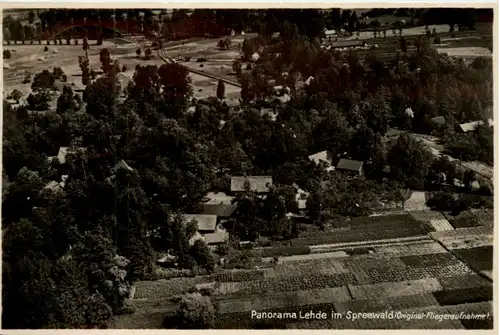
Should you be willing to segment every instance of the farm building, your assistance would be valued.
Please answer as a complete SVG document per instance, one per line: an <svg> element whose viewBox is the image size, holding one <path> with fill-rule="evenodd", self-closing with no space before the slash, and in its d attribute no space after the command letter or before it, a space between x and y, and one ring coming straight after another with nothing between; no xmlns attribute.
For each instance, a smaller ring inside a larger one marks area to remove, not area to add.
<svg viewBox="0 0 500 335"><path fill-rule="evenodd" d="M337 165L336 170L344 171L350 173L358 175L362 175L363 173L363 162L361 161L346 159L340 159L339 163Z"/></svg>
<svg viewBox="0 0 500 335"><path fill-rule="evenodd" d="M357 40L348 40L344 41L337 41L330 43L331 47L331 48L335 49L350 48L363 47L367 45L367 43L363 41Z"/></svg>
<svg viewBox="0 0 500 335"><path fill-rule="evenodd" d="M269 116L272 121L275 122L277 119L279 112L274 110L273 108L264 108L260 110L260 114L262 118L263 117L266 115Z"/></svg>
<svg viewBox="0 0 500 335"><path fill-rule="evenodd" d="M462 124L459 125L460 130L465 133L468 132L473 131L479 126L484 124L484 122L482 121L475 121L471 122ZM493 127L493 120L491 119L488 120L489 127Z"/></svg>
<svg viewBox="0 0 500 335"><path fill-rule="evenodd" d="M134 171L134 169L129 166L124 160L120 160L114 167L113 169L115 173L120 169L125 169L129 171Z"/></svg>
<svg viewBox="0 0 500 335"><path fill-rule="evenodd" d="M272 185L272 176L250 176L246 177L242 176L236 177L231 177L231 192L241 192L245 190L245 183L248 182L250 187L250 190L258 192L263 192L261 193L269 192L269 189Z"/></svg>
<svg viewBox="0 0 500 335"><path fill-rule="evenodd" d="M205 232L211 232L215 231L216 227L217 217L216 215L200 214L185 214L184 217L186 221L186 223L193 221L193 220L197 222L198 226L198 230L200 233Z"/></svg>
<svg viewBox="0 0 500 335"><path fill-rule="evenodd" d="M431 119L431 122L435 124L436 125L444 125L446 122L444 117L442 116L437 116L439 117L435 117Z"/></svg>
<svg viewBox="0 0 500 335"><path fill-rule="evenodd" d="M50 190L56 192L61 192L62 190L62 186L56 181L52 181L47 184L46 184L42 190Z"/></svg>
<svg viewBox="0 0 500 335"><path fill-rule="evenodd" d="M229 235L227 232L221 231L215 231L217 232L205 234L203 237L206 244L210 246L215 245L221 244L229 240Z"/></svg>
<svg viewBox="0 0 500 335"><path fill-rule="evenodd" d="M68 147L60 147L58 154L54 157L48 157L48 161L50 162L55 158L57 158L61 164L64 164L66 161L66 156L69 154L84 153L86 150L86 148L80 147L76 148L76 150L73 149Z"/></svg>
<svg viewBox="0 0 500 335"><path fill-rule="evenodd" d="M223 105L230 109L230 111L237 111L240 109L240 105L241 103L239 99L225 99L223 103Z"/></svg>
<svg viewBox="0 0 500 335"><path fill-rule="evenodd" d="M324 150L326 151L319 152L308 156L309 160L318 165L321 163L325 164L330 167L333 163L333 157L331 152Z"/></svg>

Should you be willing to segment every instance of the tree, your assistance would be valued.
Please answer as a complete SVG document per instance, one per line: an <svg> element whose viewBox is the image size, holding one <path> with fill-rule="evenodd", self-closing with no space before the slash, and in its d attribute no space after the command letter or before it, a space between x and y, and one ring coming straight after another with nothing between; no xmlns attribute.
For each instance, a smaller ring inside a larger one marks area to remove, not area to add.
<svg viewBox="0 0 500 335"><path fill-rule="evenodd" d="M145 51L145 59L148 60L151 58L152 54L152 50L149 48L148 47Z"/></svg>
<svg viewBox="0 0 500 335"><path fill-rule="evenodd" d="M224 99L225 95L225 87L224 83L220 78L217 87L217 93L216 91L217 98L222 99Z"/></svg>
<svg viewBox="0 0 500 335"><path fill-rule="evenodd" d="M398 139L397 143L389 152L388 157L388 161L391 171L391 175L394 180L402 182L408 187L412 189L423 189L425 182L425 178L432 163L433 159L432 154L409 134L403 132Z"/></svg>
<svg viewBox="0 0 500 335"><path fill-rule="evenodd" d="M400 40L400 46L401 50L404 54L406 56L407 49L408 47L408 43L405 37L402 37Z"/></svg>
<svg viewBox="0 0 500 335"><path fill-rule="evenodd" d="M136 51L137 57L139 58L141 54L141 48L138 48Z"/></svg>
<svg viewBox="0 0 500 335"><path fill-rule="evenodd" d="M11 34L9 28L4 25L3 28L3 37L4 43L8 43L6 44L10 45L11 38ZM4 50L4 54L5 52L7 50Z"/></svg>
<svg viewBox="0 0 500 335"><path fill-rule="evenodd" d="M184 296L180 302L176 313L178 324L178 328L183 329L209 329L214 327L215 317L215 310L209 297L196 293L191 293Z"/></svg>
<svg viewBox="0 0 500 335"><path fill-rule="evenodd" d="M14 100L18 103L19 103L19 101L23 95L22 92L16 89L12 91L12 92L8 97L9 99L13 99Z"/></svg>
<svg viewBox="0 0 500 335"><path fill-rule="evenodd" d="M82 49L83 49L85 53L85 57L88 58L88 51L90 47L88 42L88 38L84 36L83 43Z"/></svg>
<svg viewBox="0 0 500 335"><path fill-rule="evenodd" d="M105 48L101 50L99 55L99 59L101 63L101 67L104 73L106 74L110 74L112 67L113 67L110 53L109 49Z"/></svg>
<svg viewBox="0 0 500 335"><path fill-rule="evenodd" d="M215 260L210 250L204 241L200 240L196 240L192 247L190 249L190 253L191 255L198 265L209 271L213 271L215 267ZM195 229L196 232L197 225Z"/></svg>
<svg viewBox="0 0 500 335"><path fill-rule="evenodd" d="M31 24L35 23L34 22L35 16L35 12L34 14L33 10L30 10L28 14L28 22Z"/></svg>

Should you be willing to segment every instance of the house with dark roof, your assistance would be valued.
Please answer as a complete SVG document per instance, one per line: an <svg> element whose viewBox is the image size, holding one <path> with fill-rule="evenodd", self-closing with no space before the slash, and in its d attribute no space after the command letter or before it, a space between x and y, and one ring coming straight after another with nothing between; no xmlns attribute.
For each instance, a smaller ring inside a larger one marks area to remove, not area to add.
<svg viewBox="0 0 500 335"><path fill-rule="evenodd" d="M216 230L217 217L216 215L200 214L184 214L184 218L187 224L193 220L197 222L197 229L200 233L204 233L213 232Z"/></svg>
<svg viewBox="0 0 500 335"><path fill-rule="evenodd" d="M363 173L363 162L361 161L346 159L341 158L336 167L336 170L349 173L349 174L356 175L362 175Z"/></svg>

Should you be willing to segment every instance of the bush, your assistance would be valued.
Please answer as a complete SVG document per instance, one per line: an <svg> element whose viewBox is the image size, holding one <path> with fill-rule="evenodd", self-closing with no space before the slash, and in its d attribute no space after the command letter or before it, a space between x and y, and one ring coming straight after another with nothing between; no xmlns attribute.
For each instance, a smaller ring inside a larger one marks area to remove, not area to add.
<svg viewBox="0 0 500 335"><path fill-rule="evenodd" d="M62 83L63 82L67 82L67 75L65 74L63 74L61 78Z"/></svg>
<svg viewBox="0 0 500 335"><path fill-rule="evenodd" d="M436 44L440 44L441 42L441 40L439 36L436 36L434 40L435 45Z"/></svg>
<svg viewBox="0 0 500 335"><path fill-rule="evenodd" d="M48 52L49 50L50 49L46 46L45 45L44 52ZM47 40L47 44L50 44L49 40L48 42Z"/></svg>
<svg viewBox="0 0 500 335"><path fill-rule="evenodd" d="M135 313L136 309L134 306L123 306L117 310L116 315L120 315L131 314Z"/></svg>
<svg viewBox="0 0 500 335"><path fill-rule="evenodd" d="M178 323L178 328L183 329L206 329L213 328L215 320L215 310L210 298L197 293L192 293L184 296L180 302L176 315Z"/></svg>
<svg viewBox="0 0 500 335"><path fill-rule="evenodd" d="M123 64L122 71L122 72L126 72L128 69L125 64L124 66Z"/></svg>
<svg viewBox="0 0 500 335"><path fill-rule="evenodd" d="M64 75L64 71L59 67L55 67L53 70L53 75L56 79L60 79Z"/></svg>
<svg viewBox="0 0 500 335"><path fill-rule="evenodd" d="M9 50L4 50L3 53L3 58L6 59L10 59L11 57L11 51Z"/></svg>
<svg viewBox="0 0 500 335"><path fill-rule="evenodd" d="M197 62L204 62L208 60L204 57L201 57L197 59Z"/></svg>
<svg viewBox="0 0 500 335"><path fill-rule="evenodd" d="M202 64L200 64L199 67L202 68L205 66Z"/></svg>

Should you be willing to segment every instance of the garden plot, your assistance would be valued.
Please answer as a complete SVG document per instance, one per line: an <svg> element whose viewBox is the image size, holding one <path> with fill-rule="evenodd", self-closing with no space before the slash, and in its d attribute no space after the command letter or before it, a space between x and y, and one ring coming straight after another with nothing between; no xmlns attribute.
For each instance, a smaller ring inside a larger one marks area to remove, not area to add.
<svg viewBox="0 0 500 335"><path fill-rule="evenodd" d="M454 228L446 219L442 213L434 211L411 211L410 214L418 221L423 222L433 229L435 231L440 231L453 230Z"/></svg>
<svg viewBox="0 0 500 335"><path fill-rule="evenodd" d="M252 298L232 299L218 301L215 305L218 313L223 314L228 313L251 312L252 310L261 311L259 310L275 309L287 307L293 307L299 310L304 306L346 301L351 299L348 289L344 287L329 288L323 289L305 291L285 292L277 294L270 294Z"/></svg>
<svg viewBox="0 0 500 335"><path fill-rule="evenodd" d="M162 279L154 281L140 281L136 283L136 291L134 297L136 299L157 299L171 297L182 293L194 288L198 284L213 282L214 278L210 276L198 276L200 277L179 278L175 278L167 280Z"/></svg>
<svg viewBox="0 0 500 335"><path fill-rule="evenodd" d="M472 209L471 211L472 213L479 222L486 227L489 228L493 229L494 223L494 210L492 209Z"/></svg>
<svg viewBox="0 0 500 335"><path fill-rule="evenodd" d="M443 253L447 253L448 251L438 243L434 241L426 241L422 242L418 242L406 244L399 245L395 245L379 246L374 247L374 252L376 255L387 256L402 256L419 255L432 254Z"/></svg>
<svg viewBox="0 0 500 335"><path fill-rule="evenodd" d="M491 285L491 282L484 278L476 274L471 274L473 275L460 276L444 278L439 278L439 281L444 290L452 290L470 288L485 286Z"/></svg>
<svg viewBox="0 0 500 335"><path fill-rule="evenodd" d="M482 227L464 228L457 229L453 231L439 232L435 232L430 234L432 238L444 245L448 250L461 249L474 248L493 245L494 241L492 229L487 227L481 226Z"/></svg>
<svg viewBox="0 0 500 335"><path fill-rule="evenodd" d="M288 277L292 274L303 275L307 274L332 275L340 274L345 273L349 273L349 269L345 266L343 262L332 260L334 259L325 259L323 260L313 261L301 263L286 263L278 265L271 269L268 269L265 276L269 278L274 277Z"/></svg>
<svg viewBox="0 0 500 335"><path fill-rule="evenodd" d="M377 284L355 285L349 285L349 290L354 299L381 299L385 297L396 297L400 296L434 292L442 290L442 287L437 278L425 278L427 279L422 279L410 281L394 282Z"/></svg>
<svg viewBox="0 0 500 335"><path fill-rule="evenodd" d="M488 246L466 249L456 249L452 251L455 256L470 267L472 269L477 272L483 271L485 270L490 272L493 268L493 245Z"/></svg>
<svg viewBox="0 0 500 335"><path fill-rule="evenodd" d="M492 53L489 49L481 47L456 47L454 48L437 48L437 52L440 53L446 53L448 56L453 57L491 57Z"/></svg>
<svg viewBox="0 0 500 335"><path fill-rule="evenodd" d="M452 254L448 253L440 253L438 254L417 255L411 256L403 256L399 258L402 264L409 267L418 267L416 268L425 267L448 266L455 265L458 261Z"/></svg>
<svg viewBox="0 0 500 335"><path fill-rule="evenodd" d="M354 299L343 302L335 303L335 311L341 313L345 314L349 311L360 313L379 312L388 310L399 311L406 309L413 308L431 306L438 306L439 304L432 293L423 293L421 294L407 295L392 297L384 297L380 299L371 299L367 298L361 299Z"/></svg>
<svg viewBox="0 0 500 335"><path fill-rule="evenodd" d="M244 296L250 294L256 294L260 293L265 294L277 292L284 292L308 290L330 287L338 287L357 283L356 279L352 273L345 273L330 275L313 274L315 273L295 276L285 276L266 278L248 282L240 282L220 283L215 291L214 295L225 294L241 295Z"/></svg>
<svg viewBox="0 0 500 335"><path fill-rule="evenodd" d="M463 211L465 212L461 212L458 216L445 215L447 219L450 223L455 229L464 228L468 228L481 226L482 224L471 211Z"/></svg>
<svg viewBox="0 0 500 335"><path fill-rule="evenodd" d="M339 258L348 257L348 254L342 251L338 251L336 252L332 252L313 254L288 256L280 257L279 260L282 263L290 263L304 261L325 259L328 258ZM263 258L262 261L267 263L272 261L275 258L268 257L270 258Z"/></svg>
<svg viewBox="0 0 500 335"><path fill-rule="evenodd" d="M402 269L391 268L381 269L375 269L365 270L370 279L374 283L395 282L408 281L429 278L435 278L450 277L473 274L473 271L464 264L458 261L456 264L449 266L424 267L416 268L409 267Z"/></svg>

